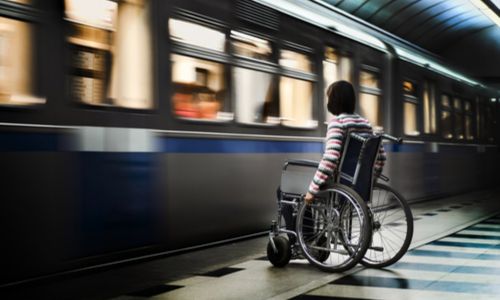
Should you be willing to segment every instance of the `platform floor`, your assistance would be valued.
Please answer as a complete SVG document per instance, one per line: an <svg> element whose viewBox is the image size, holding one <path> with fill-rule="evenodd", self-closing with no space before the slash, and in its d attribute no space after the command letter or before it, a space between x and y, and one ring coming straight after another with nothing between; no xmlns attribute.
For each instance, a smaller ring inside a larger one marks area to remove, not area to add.
<svg viewBox="0 0 500 300"><path fill-rule="evenodd" d="M325 273L308 264L307 260L294 260L285 268L273 268L265 257L267 237L260 237L238 242L140 263L30 284L0 290L0 299L112 299L116 300L151 299L403 299L446 299L461 300L500 299L500 215L500 193L496 191L485 191L415 204L411 207L415 218L415 231L410 251L396 264L383 270L366 269L358 266L342 274Z"/></svg>

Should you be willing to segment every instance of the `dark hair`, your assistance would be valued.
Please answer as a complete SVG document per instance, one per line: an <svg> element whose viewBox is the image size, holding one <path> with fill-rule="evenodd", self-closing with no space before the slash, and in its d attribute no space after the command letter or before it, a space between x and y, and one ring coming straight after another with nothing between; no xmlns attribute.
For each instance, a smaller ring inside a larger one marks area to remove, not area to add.
<svg viewBox="0 0 500 300"><path fill-rule="evenodd" d="M354 91L352 84L346 81L341 80L333 83L328 87L327 92L328 101L327 105L328 111L335 115L338 115L342 113L346 113L350 114L354 113L356 99Z"/></svg>

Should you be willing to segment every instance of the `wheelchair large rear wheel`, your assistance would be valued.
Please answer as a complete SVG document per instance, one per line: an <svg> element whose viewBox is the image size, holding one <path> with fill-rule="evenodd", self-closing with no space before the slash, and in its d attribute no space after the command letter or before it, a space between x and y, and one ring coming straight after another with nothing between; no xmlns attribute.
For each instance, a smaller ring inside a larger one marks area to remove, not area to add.
<svg viewBox="0 0 500 300"><path fill-rule="evenodd" d="M332 272L343 272L353 267L362 259L368 247L371 234L371 225L366 204L356 192L347 186L336 184L322 194L310 205L302 203L297 216L296 227L300 246L303 254L310 263L325 271Z"/></svg>
<svg viewBox="0 0 500 300"><path fill-rule="evenodd" d="M372 193L372 198L368 205L371 212L372 222L372 237L371 242L365 255L361 262L366 267L380 268L388 266L398 261L406 252L410 245L413 234L413 218L411 210L408 204L402 195L387 185L376 183Z"/></svg>

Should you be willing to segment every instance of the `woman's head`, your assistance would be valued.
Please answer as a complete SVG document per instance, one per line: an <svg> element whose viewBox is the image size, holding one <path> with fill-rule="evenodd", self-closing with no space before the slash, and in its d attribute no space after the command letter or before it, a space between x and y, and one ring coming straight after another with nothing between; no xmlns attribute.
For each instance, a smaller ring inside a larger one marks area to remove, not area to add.
<svg viewBox="0 0 500 300"><path fill-rule="evenodd" d="M327 106L329 112L335 115L338 115L342 113L346 113L350 114L354 113L356 100L355 96L354 89L351 83L341 80L343 81L337 81L333 83L328 87L327 92L328 101Z"/></svg>

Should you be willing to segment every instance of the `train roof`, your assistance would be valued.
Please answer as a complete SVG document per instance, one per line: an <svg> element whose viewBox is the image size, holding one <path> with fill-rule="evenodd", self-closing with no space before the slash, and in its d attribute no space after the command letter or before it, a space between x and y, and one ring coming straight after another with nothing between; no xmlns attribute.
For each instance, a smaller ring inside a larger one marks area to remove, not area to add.
<svg viewBox="0 0 500 300"><path fill-rule="evenodd" d="M441 74L469 85L479 87L489 91L500 95L500 92L469 76L455 70L442 61L440 57L414 44L365 21L323 1L315 0L253 0L256 2L264 5L291 16L298 18L316 26L336 33L340 35L364 44L384 52L389 53L401 59Z"/></svg>

